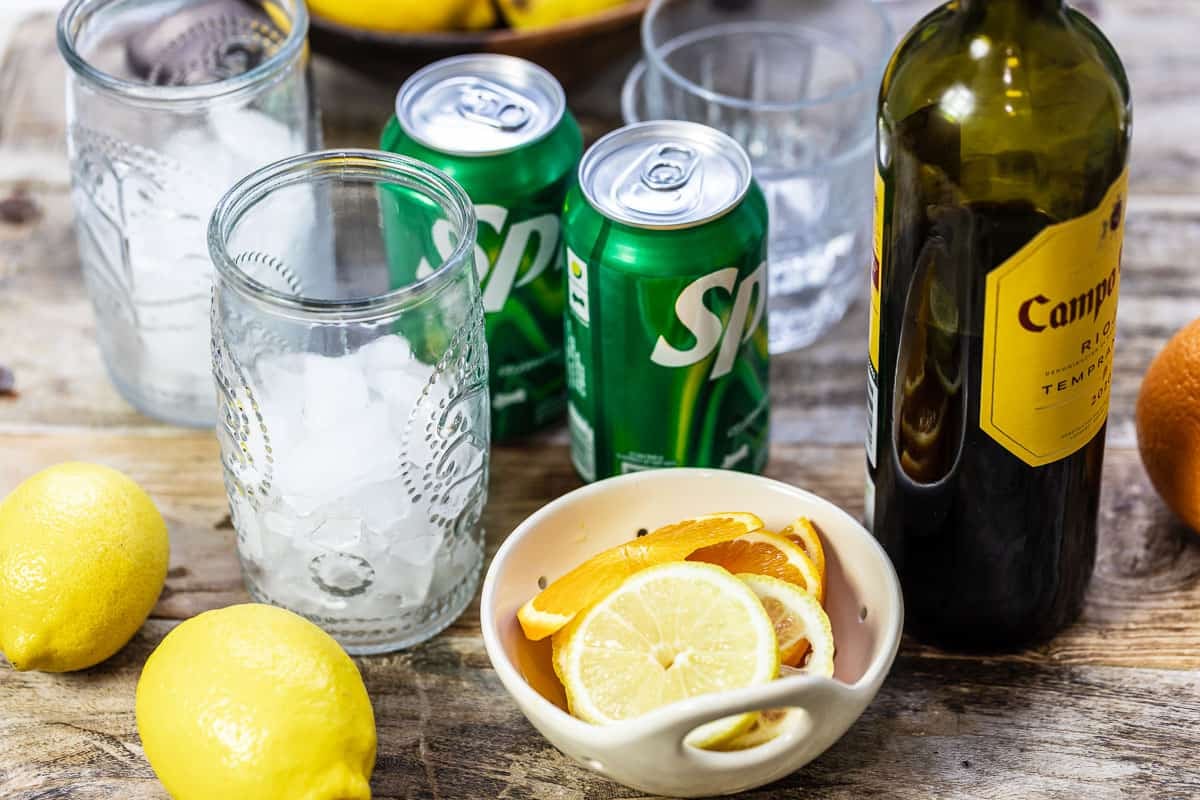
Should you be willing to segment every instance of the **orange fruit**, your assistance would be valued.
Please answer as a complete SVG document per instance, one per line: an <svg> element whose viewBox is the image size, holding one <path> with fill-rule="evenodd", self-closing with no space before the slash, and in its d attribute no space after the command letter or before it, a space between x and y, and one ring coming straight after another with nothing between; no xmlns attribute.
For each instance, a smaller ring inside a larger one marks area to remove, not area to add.
<svg viewBox="0 0 1200 800"><path fill-rule="evenodd" d="M1154 488L1173 512L1195 531L1200 532L1200 319L1196 319L1174 335L1152 362L1144 377L1136 405L1137 436L1141 458Z"/></svg>
<svg viewBox="0 0 1200 800"><path fill-rule="evenodd" d="M826 575L826 559L821 539L821 535L814 523L805 517L800 517L793 523L779 533L799 546L812 561L816 567L823 587L825 585Z"/></svg>
<svg viewBox="0 0 1200 800"><path fill-rule="evenodd" d="M651 566L684 559L696 549L731 540L762 527L762 520L750 513L730 512L706 515L662 527L645 536L602 552L557 579L524 605L518 612L518 619L527 638L534 642L553 634L568 624L580 613L606 597L632 575Z"/></svg>
<svg viewBox="0 0 1200 800"><path fill-rule="evenodd" d="M761 530L744 534L736 538L697 549L686 557L690 561L699 561L720 566L735 574L746 573L777 578L799 586L809 592L821 603L824 598L824 586L817 567L801 548L783 535Z"/></svg>

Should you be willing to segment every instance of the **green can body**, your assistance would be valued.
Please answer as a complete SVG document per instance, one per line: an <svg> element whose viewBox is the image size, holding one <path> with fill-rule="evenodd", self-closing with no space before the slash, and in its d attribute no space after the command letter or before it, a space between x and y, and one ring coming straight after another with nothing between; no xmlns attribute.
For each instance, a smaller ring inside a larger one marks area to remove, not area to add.
<svg viewBox="0 0 1200 800"><path fill-rule="evenodd" d="M564 212L564 255L568 286L565 324L569 422L573 465L587 481L639 470L676 466L711 467L761 473L769 455L769 373L767 326L767 207L761 190L753 183L740 203L722 217L697 226L672 231L628 226L608 218L591 206L578 184L569 191Z"/></svg>
<svg viewBox="0 0 1200 800"><path fill-rule="evenodd" d="M481 278L489 359L493 441L511 440L531 433L562 418L565 402L562 319L564 304L564 282L561 267L560 214L567 189L582 152L582 135L574 118L567 112L548 135L517 150L496 155L468 156L444 153L424 145L407 135L394 115L386 125L381 141L381 149L419 159L444 171L464 188L474 204L478 220L476 263ZM444 258L454 245L432 220L429 229L430 242L425 248ZM411 269L411 259L394 259L393 269ZM413 250L413 243L396 241L397 251ZM401 286L412 275L395 275Z"/></svg>

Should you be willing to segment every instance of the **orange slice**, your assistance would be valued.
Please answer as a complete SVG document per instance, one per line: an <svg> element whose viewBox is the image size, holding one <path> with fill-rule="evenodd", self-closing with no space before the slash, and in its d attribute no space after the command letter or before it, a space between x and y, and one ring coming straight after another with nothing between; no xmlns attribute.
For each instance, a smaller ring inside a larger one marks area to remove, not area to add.
<svg viewBox="0 0 1200 800"><path fill-rule="evenodd" d="M626 578L649 567L664 563L683 560L697 549L732 540L762 527L762 520L750 513L731 512L705 515L662 527L645 536L602 552L560 577L524 605L518 613L518 619L527 638L535 642L553 634L569 623L580 613L601 600L621 585Z"/></svg>
<svg viewBox="0 0 1200 800"><path fill-rule="evenodd" d="M826 582L826 559L822 544L820 533L814 524L807 517L800 517L793 523L779 533L784 536L800 547L813 562L817 569L823 588ZM824 595L824 589L820 594Z"/></svg>
<svg viewBox="0 0 1200 800"><path fill-rule="evenodd" d="M784 536L759 529L736 538L698 549L686 557L691 561L699 561L720 566L735 574L746 573L769 576L792 583L806 590L820 602L824 600L824 586L816 565L800 547Z"/></svg>
<svg viewBox="0 0 1200 800"><path fill-rule="evenodd" d="M545 698L564 711L568 710L566 694L553 666L552 640L547 638L537 642L521 639L516 642L517 661L519 670L529 685Z"/></svg>

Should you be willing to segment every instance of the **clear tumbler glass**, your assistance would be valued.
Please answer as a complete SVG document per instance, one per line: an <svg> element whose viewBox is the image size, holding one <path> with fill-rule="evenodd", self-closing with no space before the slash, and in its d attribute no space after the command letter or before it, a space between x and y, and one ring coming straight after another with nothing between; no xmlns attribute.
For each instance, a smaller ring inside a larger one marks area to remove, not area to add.
<svg viewBox="0 0 1200 800"><path fill-rule="evenodd" d="M289 608L322 625L352 653L384 652L424 641L451 623L474 595L483 558L482 510L487 492L489 433L488 371L481 295L474 257L476 218L464 190L438 170L415 160L371 151L326 151L295 157L255 172L233 187L215 208L208 243L217 274L212 313L212 355L220 406L218 436L244 580L254 598ZM444 260L433 240L442 242L453 246Z"/></svg>
<svg viewBox="0 0 1200 800"><path fill-rule="evenodd" d="M642 22L644 60L631 74L622 96L624 118L630 123L648 119L681 119L703 123L726 132L744 146L752 159L755 176L768 198L771 223L769 254L770 351L784 352L810 343L839 320L865 286L870 254L874 103L883 69L893 44L886 16L869 0L653 0Z"/></svg>
<svg viewBox="0 0 1200 800"><path fill-rule="evenodd" d="M238 178L263 165L319 146L319 134L308 77L307 16L303 0L72 0L59 16L58 45L68 65L67 118L76 230L83 273L96 314L97 339L111 379L123 396L145 414L180 424L212 426L217 418L210 367L208 313L213 273L204 243L208 220L218 199Z"/></svg>

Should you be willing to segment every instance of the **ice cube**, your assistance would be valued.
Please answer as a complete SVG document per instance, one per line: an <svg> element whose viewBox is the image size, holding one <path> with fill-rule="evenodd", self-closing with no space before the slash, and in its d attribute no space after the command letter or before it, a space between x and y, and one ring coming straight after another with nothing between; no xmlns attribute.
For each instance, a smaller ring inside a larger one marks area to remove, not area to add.
<svg viewBox="0 0 1200 800"><path fill-rule="evenodd" d="M312 532L310 539L314 544L333 551L353 553L357 551L362 543L362 519L346 519L332 518L326 520Z"/></svg>
<svg viewBox="0 0 1200 800"><path fill-rule="evenodd" d="M190 161L193 153L208 154L214 147L211 136L205 131L198 127L181 127L166 138L161 147L163 153L179 161Z"/></svg>
<svg viewBox="0 0 1200 800"><path fill-rule="evenodd" d="M227 150L208 132L197 127L185 127L171 134L161 145L162 153L176 163L169 166L167 174L175 181L187 181L186 191L171 192L172 204L177 209L186 206L198 220L197 228L206 229L207 218L225 191L245 173L234 174L235 167Z"/></svg>
<svg viewBox="0 0 1200 800"><path fill-rule="evenodd" d="M354 356L329 357L312 354L305 354L303 370L304 426L311 431L327 429L358 413L366 407L369 401L368 387L360 365L361 360Z"/></svg>
<svg viewBox="0 0 1200 800"><path fill-rule="evenodd" d="M387 407L381 403L373 403L339 420L336 425L318 430L305 429L294 447L288 449L288 458L278 460L277 479L281 493L305 498L320 506L348 497L363 483L376 482L394 477L400 470L400 453L398 440L390 433Z"/></svg>
<svg viewBox="0 0 1200 800"><path fill-rule="evenodd" d="M305 493L294 491L294 487L282 481L277 481L277 486L286 487L281 489L281 506L286 509L288 513L302 517L306 517L314 514L329 505L330 498L324 494Z"/></svg>
<svg viewBox="0 0 1200 800"><path fill-rule="evenodd" d="M378 565L375 572L375 591L385 596L390 603L394 603L401 608L414 608L423 605L427 600L435 569L430 565L419 565L390 555ZM388 614L394 613L389 609Z"/></svg>
<svg viewBox="0 0 1200 800"><path fill-rule="evenodd" d="M408 564L422 566L430 564L441 548L443 543L443 534L439 531L432 531L425 529L420 529L414 535L404 536L403 532L390 543L389 552L395 558ZM430 566L431 572L434 567Z"/></svg>
<svg viewBox="0 0 1200 800"><path fill-rule="evenodd" d="M305 538L313 530L315 523L299 515L285 513L275 510L268 510L263 514L262 522L265 529L276 536L288 539L297 538Z"/></svg>
<svg viewBox="0 0 1200 800"><path fill-rule="evenodd" d="M366 374L370 378L377 372L385 370L403 369L409 365L413 360L411 348L407 340L398 334L389 334L380 337L361 348L357 354L362 360Z"/></svg>
<svg viewBox="0 0 1200 800"><path fill-rule="evenodd" d="M196 396L215 420L216 391L212 376L208 311L210 287L210 266L197 265L194 258L179 252L175 249L141 255L134 263L134 273L130 278L138 307L140 351L136 355L139 373L154 382L158 391L185 396ZM175 255L164 259L164 252Z"/></svg>
<svg viewBox="0 0 1200 800"><path fill-rule="evenodd" d="M481 568L483 556L482 540L480 535L473 534L466 537L456 537L446 542L434 564L433 588L434 594L441 595L452 590L470 575Z"/></svg>
<svg viewBox="0 0 1200 800"><path fill-rule="evenodd" d="M406 421L411 408L418 402L428 383L428 374L411 368L406 369L384 369L369 374L372 389L378 397L392 408L395 416L401 416Z"/></svg>
<svg viewBox="0 0 1200 800"><path fill-rule="evenodd" d="M405 444L405 460L412 463L418 471L424 471L435 459L444 446L443 416L449 404L447 386L441 381L433 378L433 368L423 365L421 389L417 394L396 392L391 395L392 404L391 417L392 428ZM409 381L416 375L409 373Z"/></svg>
<svg viewBox="0 0 1200 800"><path fill-rule="evenodd" d="M308 580L308 562L322 551L307 541L306 536L311 527L307 528L296 518L273 511L267 511L262 518L262 531L264 573L270 577L274 592L282 592L282 587L288 585L304 585Z"/></svg>
<svg viewBox="0 0 1200 800"><path fill-rule="evenodd" d="M237 534L238 549L241 556L252 561L261 563L263 558L263 547L261 527L257 516L248 499L243 495L239 493L230 497L230 507L231 519Z"/></svg>
<svg viewBox="0 0 1200 800"><path fill-rule="evenodd" d="M261 402L271 405L267 410L274 415L280 415L299 422L302 414L304 401L304 354L296 353L261 356L255 361L253 371L253 382L261 397Z"/></svg>
<svg viewBox="0 0 1200 800"><path fill-rule="evenodd" d="M360 514L366 526L377 532L386 532L390 531L409 516L412 508L410 499L401 481L397 480L388 480L367 485L355 492L348 500L348 505Z"/></svg>
<svg viewBox="0 0 1200 800"><path fill-rule="evenodd" d="M241 107L214 106L210 112L211 139L215 140L217 148L231 154L247 172L261 166L297 154L305 149L303 132L287 125L260 111Z"/></svg>
<svg viewBox="0 0 1200 800"><path fill-rule="evenodd" d="M203 129L193 129L175 134L165 147L175 157L182 168L168 172L171 182L178 185L169 187L172 209L195 220L194 224L200 237L205 235L208 218L225 192L245 175L271 161L249 162L233 153ZM204 253L203 247L197 252Z"/></svg>

